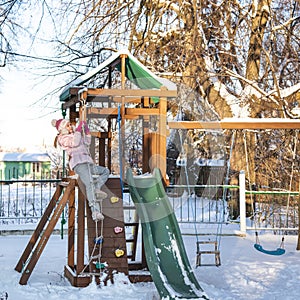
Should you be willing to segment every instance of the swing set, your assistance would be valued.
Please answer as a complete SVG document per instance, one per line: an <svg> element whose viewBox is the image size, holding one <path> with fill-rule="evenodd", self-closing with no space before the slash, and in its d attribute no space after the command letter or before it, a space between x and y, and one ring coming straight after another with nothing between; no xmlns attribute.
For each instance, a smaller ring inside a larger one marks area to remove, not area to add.
<svg viewBox="0 0 300 300"><path fill-rule="evenodd" d="M169 127L173 129L205 129L203 130L212 129L216 129L220 128L225 129L244 129L242 130L251 129L295 129L295 138L289 186L289 190L281 193L288 196L285 217L285 226L287 229L288 221L288 214L290 206L290 199L291 195L295 195L295 192L290 192L292 188L292 183L294 175L294 167L298 140L299 124L293 120L286 119L280 120L274 120L270 119L266 120L259 119L233 120L228 119L220 122L213 121L211 122L199 122L179 121L169 122ZM254 248L258 251L265 254L277 256L285 254L284 244L285 236L284 231L279 246L274 250L266 249L261 245L257 228L256 219L254 219L255 231L255 239ZM253 215L255 218L255 213L254 202L251 196L260 192L251 190L247 192L251 197L251 202ZM244 138L244 143L248 176L250 177L246 138ZM178 160L177 166L187 168L186 163L182 163L182 157L186 159L186 154L183 152ZM197 252L198 254L197 261L199 261L199 257L201 253L198 246L202 243L197 240ZM219 245L216 245L215 251L211 251L210 253L219 253ZM216 233L216 239L221 236L221 232ZM216 259L216 265L218 265L220 261ZM231 151L233 147L233 138L232 140ZM197 231L195 236L198 236Z"/></svg>
<svg viewBox="0 0 300 300"><path fill-rule="evenodd" d="M257 230L256 209L255 210L253 195L255 194L259 195L261 193L258 191L253 191L250 183L249 185L250 189L248 193L250 194L252 214L254 219L255 235L256 241L253 247L258 251L262 253L270 255L279 256L285 254L284 243L285 238L283 234L279 245L277 249L273 250L269 250L264 248L261 244L259 239L259 235ZM292 187L293 178L294 172L295 159L296 155L298 139L298 130L296 130L294 140L294 147L293 151L292 162L289 185L289 191L291 191ZM250 180L250 173L247 142L246 134L244 130L243 139L244 143L245 155L247 171ZM287 201L285 217L285 227L287 227L288 221L288 215L289 211L290 203L291 192L284 192L280 194L287 194ZM272 194L272 191L267 193Z"/></svg>

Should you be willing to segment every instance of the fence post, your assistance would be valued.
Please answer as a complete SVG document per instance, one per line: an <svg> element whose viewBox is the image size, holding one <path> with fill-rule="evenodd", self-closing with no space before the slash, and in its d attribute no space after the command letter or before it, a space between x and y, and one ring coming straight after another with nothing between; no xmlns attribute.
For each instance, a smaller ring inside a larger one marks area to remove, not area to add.
<svg viewBox="0 0 300 300"><path fill-rule="evenodd" d="M240 230L241 232L246 234L246 196L245 191L246 193L245 184L245 171L241 170L239 174L239 186L240 186L239 190L240 214Z"/></svg>

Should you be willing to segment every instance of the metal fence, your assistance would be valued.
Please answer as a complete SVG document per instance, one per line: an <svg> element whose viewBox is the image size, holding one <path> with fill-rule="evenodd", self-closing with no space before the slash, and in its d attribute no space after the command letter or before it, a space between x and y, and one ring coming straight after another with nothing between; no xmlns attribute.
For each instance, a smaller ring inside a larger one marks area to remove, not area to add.
<svg viewBox="0 0 300 300"><path fill-rule="evenodd" d="M273 229L290 230L297 229L299 224L298 209L298 203L297 199L292 198L288 207L289 214L286 214L287 205L286 200L287 196L279 197L282 195L271 195L272 202L265 201L266 195L264 195L264 201L259 203L256 201L255 205L259 208L259 212L254 215L260 217L255 227L251 223L251 216L246 211L246 194L250 192L245 190L245 186L205 185L197 185L193 186L181 185L167 186L167 192L169 199L179 223L193 225L198 224L211 226L218 224L238 223L241 227L241 231L251 230L254 228L258 230ZM0 229L2 225L27 224L32 224L37 223L43 214L56 189L56 186L60 179L41 179L39 180L0 180ZM134 210L134 206L129 194L125 189L124 194L124 207L131 207L132 212L129 216L130 220L136 218ZM240 208L239 219L232 220L232 215L229 203L236 203ZM247 216L250 223L246 225L246 220ZM241 189L243 190L244 197L241 196ZM201 189L201 195L198 194Z"/></svg>
<svg viewBox="0 0 300 300"><path fill-rule="evenodd" d="M40 219L53 195L57 184L61 180L40 179L42 180L0 180L0 225L9 224L21 224L36 223ZM170 186L167 190L169 196L170 202L173 207L179 223L219 223L226 222L227 214L223 199L218 197L197 196L194 187L180 186L181 194L177 194L178 186ZM134 205L129 194L125 189L124 194L124 206L131 206L134 210ZM210 189L215 191L214 195L218 194L219 188L214 187ZM209 189L198 185L197 188ZM212 196L212 190L209 194Z"/></svg>
<svg viewBox="0 0 300 300"><path fill-rule="evenodd" d="M0 180L0 224L12 224L35 223L38 221L43 214L56 188L57 183L62 180L56 179L41 179L39 180Z"/></svg>

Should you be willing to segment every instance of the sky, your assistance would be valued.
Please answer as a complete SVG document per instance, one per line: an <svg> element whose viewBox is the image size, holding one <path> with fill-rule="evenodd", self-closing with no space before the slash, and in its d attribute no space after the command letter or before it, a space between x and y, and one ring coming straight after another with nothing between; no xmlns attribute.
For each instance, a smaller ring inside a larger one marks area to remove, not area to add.
<svg viewBox="0 0 300 300"><path fill-rule="evenodd" d="M53 141L57 132L51 124L51 120L55 118L62 118L58 96L53 98L47 97L46 101L38 101L43 97L54 89L61 86L58 82L63 78L53 77L47 77L37 76L38 73L45 75L45 71L40 68L45 66L45 62L38 59L25 62L26 58L17 56L15 61L1 68L0 91L0 146L8 149L17 147L24 148L28 151L37 149L44 145L53 145ZM13 46L13 51L22 55L41 58L53 57L53 49L51 44L46 41L51 39L51 33L53 28L48 15L44 9L38 5L30 6L30 3L24 3L20 11L16 21L28 30L14 32L18 39L9 41ZM11 34L8 30L7 35Z"/></svg>
<svg viewBox="0 0 300 300"><path fill-rule="evenodd" d="M51 100L59 105L48 108L42 106L43 102L37 101L51 90L51 86L52 82L40 82L25 70L7 70L1 74L3 78L0 89L0 102L1 106L0 115L0 145L5 148L16 147L25 148L29 150L45 145L53 145L53 141L56 134L56 130L51 124L52 119L62 117L58 100L55 99Z"/></svg>

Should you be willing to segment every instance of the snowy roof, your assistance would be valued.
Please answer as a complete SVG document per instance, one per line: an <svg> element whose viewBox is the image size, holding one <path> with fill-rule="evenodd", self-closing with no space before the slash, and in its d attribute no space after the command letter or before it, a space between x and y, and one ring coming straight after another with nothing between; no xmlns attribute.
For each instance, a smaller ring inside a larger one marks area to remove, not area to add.
<svg viewBox="0 0 300 300"><path fill-rule="evenodd" d="M68 94L69 88L83 85L94 76L111 66L114 68L120 69L121 63L121 56L126 54L125 71L126 69L125 75L128 79L136 84L139 88L144 89L158 89L162 86L164 86L169 90L177 90L176 84L165 78L162 78L156 75L147 68L140 62L126 49L113 53L109 58L99 65L85 74L76 79L69 84L62 92L60 96L60 100L64 101L68 98Z"/></svg>
<svg viewBox="0 0 300 300"><path fill-rule="evenodd" d="M13 153L5 152L0 152L0 161L6 162L10 161L11 162L46 162L50 161L50 158L48 154L46 153L29 153L11 152Z"/></svg>

